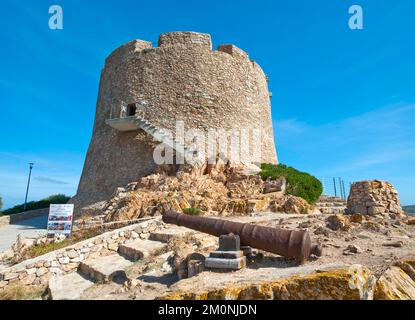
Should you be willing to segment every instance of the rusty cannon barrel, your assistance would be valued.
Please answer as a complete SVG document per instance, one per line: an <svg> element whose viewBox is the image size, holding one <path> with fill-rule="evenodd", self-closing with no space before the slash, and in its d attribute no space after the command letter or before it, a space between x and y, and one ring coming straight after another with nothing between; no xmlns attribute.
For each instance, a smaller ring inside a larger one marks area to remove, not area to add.
<svg viewBox="0 0 415 320"><path fill-rule="evenodd" d="M293 258L301 264L307 260L311 254L321 257L322 251L321 245L316 244L312 244L308 231L289 230L263 226L252 224L235 222L221 219L193 216L172 211L167 211L162 218L164 222L181 226L219 237L219 236L231 233L239 235L241 244L290 258Z"/></svg>

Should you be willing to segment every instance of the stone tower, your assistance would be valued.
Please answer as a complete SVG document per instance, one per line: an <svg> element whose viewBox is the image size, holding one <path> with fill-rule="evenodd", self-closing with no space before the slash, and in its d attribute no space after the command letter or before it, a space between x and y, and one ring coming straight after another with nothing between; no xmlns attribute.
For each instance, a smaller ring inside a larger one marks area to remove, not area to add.
<svg viewBox="0 0 415 320"><path fill-rule="evenodd" d="M101 77L92 138L88 150L76 196L71 200L79 208L107 199L118 186L123 186L130 182L154 172L157 166L153 158L154 145L150 140L156 140L165 143L162 129L174 131L178 120L184 123L185 128L194 128L207 131L211 128L222 128L228 130L236 128L261 128L261 162L277 163L277 157L274 143L269 94L266 76L259 65L249 59L248 54L233 45L220 45L216 50L212 50L211 35L191 32L172 32L160 35L157 47L153 48L151 42L140 40L133 40L115 50L106 60Z"/></svg>

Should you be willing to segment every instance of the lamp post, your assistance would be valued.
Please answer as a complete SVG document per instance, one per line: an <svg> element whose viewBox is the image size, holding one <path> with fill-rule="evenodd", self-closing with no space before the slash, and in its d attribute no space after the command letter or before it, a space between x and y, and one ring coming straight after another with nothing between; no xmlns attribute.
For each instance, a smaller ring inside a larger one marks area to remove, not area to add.
<svg viewBox="0 0 415 320"><path fill-rule="evenodd" d="M24 206L24 212L26 209L27 200L29 188L31 176L31 173L34 163L29 163L29 175L28 179L26 192Z"/></svg>

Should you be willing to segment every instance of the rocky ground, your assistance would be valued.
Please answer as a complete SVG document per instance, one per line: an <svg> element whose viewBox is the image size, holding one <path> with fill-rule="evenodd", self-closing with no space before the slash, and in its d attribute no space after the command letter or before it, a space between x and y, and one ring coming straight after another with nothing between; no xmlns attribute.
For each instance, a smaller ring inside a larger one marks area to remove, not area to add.
<svg viewBox="0 0 415 320"><path fill-rule="evenodd" d="M257 174L256 168L227 165L182 169L172 175L168 175L169 168L117 189L112 198L84 213L76 222L75 229L80 230L93 226L102 228L102 239L86 239L79 249L64 248L50 263L38 257L34 266L21 272L11 270L3 274L0 284L3 293L12 285L18 285L28 278L35 278L48 287L42 298L47 299L242 299L415 299L415 219L395 208L400 206L396 193L389 184L375 181L369 189L356 184L356 200L363 199L362 205L366 208L365 214L351 214L346 202L340 199L324 196L313 207L301 198L285 194L285 179L263 181ZM187 228L163 224L159 216L172 209L180 213L192 208L200 210L198 214L236 221L292 230L308 230L313 243L320 243L324 251L321 257L313 256L301 267L293 260L253 248L252 254L247 255L247 267L237 271L221 271L204 268L204 259L219 246L217 238ZM10 252L10 256L21 255L28 238L15 243ZM105 224L114 224L115 230L106 239ZM41 241L61 241L61 239L29 239L32 245ZM149 222L147 228L136 222L144 217ZM128 230L120 229L119 223L126 223ZM53 261L60 269L55 271L50 265ZM60 265L62 261L69 264L71 268ZM31 281L27 286L35 286L35 282ZM373 196L362 195L368 192Z"/></svg>
<svg viewBox="0 0 415 320"><path fill-rule="evenodd" d="M178 280L177 267L181 263L173 262L173 257L185 256L194 251L206 254L217 247L217 238L195 232L190 236L180 236L168 242L168 251L154 256L149 260L141 260L128 267L127 273L129 280L117 282L113 281L102 284L95 284L82 293L81 299L153 299L163 297L182 298L177 296L184 292L207 292L251 283L256 284L266 281L274 281L292 277L310 275L327 270L341 270L357 264L362 265L377 279L389 268L400 261L413 258L415 246L415 226L403 218L379 216L353 216L318 214L305 216L297 214L258 213L251 217L238 218L240 221L251 222L274 227L292 229L308 229L313 241L323 244L323 254L320 258L314 257L300 267L293 261L279 256L258 250L254 250L252 255L248 257L248 267L237 271L229 272L206 270L193 277Z"/></svg>

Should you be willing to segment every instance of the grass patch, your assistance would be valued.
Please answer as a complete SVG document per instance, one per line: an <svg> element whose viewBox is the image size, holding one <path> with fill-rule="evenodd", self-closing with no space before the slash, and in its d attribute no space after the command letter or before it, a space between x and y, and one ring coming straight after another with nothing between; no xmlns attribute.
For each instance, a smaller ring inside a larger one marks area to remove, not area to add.
<svg viewBox="0 0 415 320"><path fill-rule="evenodd" d="M187 208L183 209L183 213L190 215L197 216L201 215L202 211L201 210L197 208L194 208L190 207L192 208Z"/></svg>
<svg viewBox="0 0 415 320"><path fill-rule="evenodd" d="M46 290L46 285L38 286L25 286L21 284L17 283L9 286L0 291L0 300L32 300L42 298Z"/></svg>
<svg viewBox="0 0 415 320"><path fill-rule="evenodd" d="M81 230L76 231L68 238L61 242L57 243L47 243L43 244L35 245L27 249L23 254L19 262L28 259L34 258L45 254L77 243L82 241L96 236L102 233L101 228L97 227L97 228Z"/></svg>
<svg viewBox="0 0 415 320"><path fill-rule="evenodd" d="M261 170L262 170L259 174L264 181L268 179L274 180L280 177L284 177L286 179L287 183L286 193L291 195L300 197L307 201L310 204L314 204L322 194L323 188L321 181L309 174L304 172L299 171L291 167L281 164L277 165L269 164L261 164Z"/></svg>

